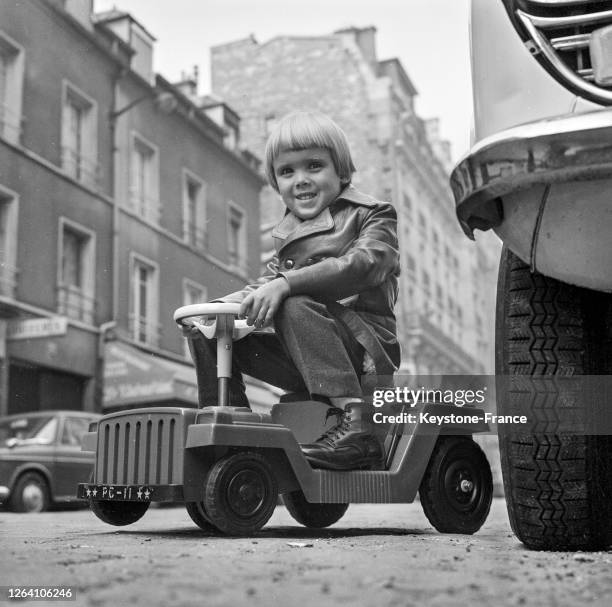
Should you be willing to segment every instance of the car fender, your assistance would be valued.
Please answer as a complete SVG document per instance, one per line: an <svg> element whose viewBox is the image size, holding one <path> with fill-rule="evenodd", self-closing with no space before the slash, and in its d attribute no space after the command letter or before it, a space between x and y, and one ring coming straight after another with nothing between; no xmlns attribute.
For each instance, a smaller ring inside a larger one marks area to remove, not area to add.
<svg viewBox="0 0 612 607"><path fill-rule="evenodd" d="M29 462L22 464L16 468L11 475L8 486L11 494L18 479L24 474L30 472L36 472L43 476L50 491L50 497L53 501L54 492L55 493L51 474L47 467L41 464L33 462Z"/></svg>

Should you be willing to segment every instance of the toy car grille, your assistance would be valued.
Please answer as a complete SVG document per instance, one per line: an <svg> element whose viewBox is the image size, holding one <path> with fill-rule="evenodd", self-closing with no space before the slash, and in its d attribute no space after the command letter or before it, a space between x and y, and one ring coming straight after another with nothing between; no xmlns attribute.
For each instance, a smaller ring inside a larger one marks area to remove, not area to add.
<svg viewBox="0 0 612 607"><path fill-rule="evenodd" d="M184 441L185 421L182 416L164 413L149 413L140 415L130 414L101 421L98 428L98 442L95 478L94 483L125 485L145 485L178 484L182 482L183 467L181 455Z"/></svg>
<svg viewBox="0 0 612 607"><path fill-rule="evenodd" d="M612 24L612 0L503 0L510 18L530 52L557 81L576 94L594 102L607 105L612 104L612 86L605 86L595 81L591 58L590 45L593 32Z"/></svg>

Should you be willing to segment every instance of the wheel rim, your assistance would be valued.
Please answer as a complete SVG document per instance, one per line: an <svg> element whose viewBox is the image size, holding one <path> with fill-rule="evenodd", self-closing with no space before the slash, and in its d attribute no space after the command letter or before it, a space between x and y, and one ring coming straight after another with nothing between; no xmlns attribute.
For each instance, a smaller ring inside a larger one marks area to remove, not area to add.
<svg viewBox="0 0 612 607"><path fill-rule="evenodd" d="M243 469L233 475L229 481L227 488L227 498L228 504L234 513L240 517L245 518L254 516L261 508L264 503L267 492L267 486L263 477L259 471L251 469Z"/></svg>
<svg viewBox="0 0 612 607"><path fill-rule="evenodd" d="M44 507L45 497L43 489L38 484L32 483L25 486L22 493L22 501L27 512L41 512Z"/></svg>
<svg viewBox="0 0 612 607"><path fill-rule="evenodd" d="M477 508L481 500L482 494L482 483L477 469L467 459L462 459L453 462L449 465L443 478L443 488L449 502L456 511L461 512L470 512Z"/></svg>

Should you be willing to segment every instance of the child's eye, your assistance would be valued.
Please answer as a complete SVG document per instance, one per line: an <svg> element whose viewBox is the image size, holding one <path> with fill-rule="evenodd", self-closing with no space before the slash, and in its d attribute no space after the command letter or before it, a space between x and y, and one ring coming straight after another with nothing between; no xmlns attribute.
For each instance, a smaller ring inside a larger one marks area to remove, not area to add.
<svg viewBox="0 0 612 607"><path fill-rule="evenodd" d="M281 176L286 176L291 174L292 173L292 169L288 167L282 167L282 168L278 170L277 174Z"/></svg>
<svg viewBox="0 0 612 607"><path fill-rule="evenodd" d="M322 162L318 161L312 161L309 166L310 169L317 169L322 168L323 164Z"/></svg>

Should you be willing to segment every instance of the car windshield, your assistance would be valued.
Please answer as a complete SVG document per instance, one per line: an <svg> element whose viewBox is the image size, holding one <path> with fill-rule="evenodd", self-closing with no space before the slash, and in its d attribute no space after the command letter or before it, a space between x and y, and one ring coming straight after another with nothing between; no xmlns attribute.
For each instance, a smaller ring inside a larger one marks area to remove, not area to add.
<svg viewBox="0 0 612 607"><path fill-rule="evenodd" d="M34 442L43 444L47 444L52 442L55 436L57 425L57 419L50 416L38 416L34 417L19 417L8 419L0 420L0 444L4 445L11 439L16 439L21 442L22 441Z"/></svg>

